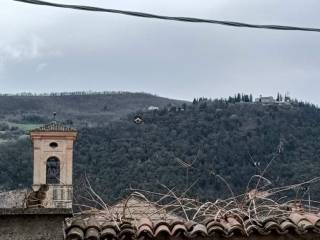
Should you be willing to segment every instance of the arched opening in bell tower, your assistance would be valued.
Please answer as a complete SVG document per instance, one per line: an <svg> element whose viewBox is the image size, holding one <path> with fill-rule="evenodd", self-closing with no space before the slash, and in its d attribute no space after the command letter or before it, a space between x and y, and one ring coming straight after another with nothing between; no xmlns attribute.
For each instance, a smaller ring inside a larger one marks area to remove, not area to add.
<svg viewBox="0 0 320 240"><path fill-rule="evenodd" d="M51 157L47 159L46 168L46 184L60 184L60 161L58 158L54 157Z"/></svg>

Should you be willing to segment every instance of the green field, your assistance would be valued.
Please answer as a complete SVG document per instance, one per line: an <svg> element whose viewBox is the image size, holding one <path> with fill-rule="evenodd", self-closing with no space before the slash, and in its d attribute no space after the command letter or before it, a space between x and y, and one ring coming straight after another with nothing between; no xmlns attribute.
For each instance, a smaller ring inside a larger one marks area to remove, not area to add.
<svg viewBox="0 0 320 240"><path fill-rule="evenodd" d="M23 124L15 123L7 122L10 127L16 127L24 131L29 131L33 129L37 128L41 126L41 124Z"/></svg>

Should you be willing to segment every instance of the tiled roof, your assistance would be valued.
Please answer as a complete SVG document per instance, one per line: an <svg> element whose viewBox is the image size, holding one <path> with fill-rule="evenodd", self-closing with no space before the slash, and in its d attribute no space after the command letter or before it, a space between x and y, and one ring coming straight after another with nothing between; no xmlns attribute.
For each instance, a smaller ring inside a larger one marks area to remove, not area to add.
<svg viewBox="0 0 320 240"><path fill-rule="evenodd" d="M172 216L168 218L150 217L145 217L141 214L135 215L142 217L138 219L128 218L110 218L110 209L107 211L97 211L90 214L82 214L66 221L66 226L65 231L67 240L93 239L97 240L108 239L155 239L192 239L196 238L219 239L267 239L264 237L283 237L280 239L310 239L306 236L311 236L311 239L320 239L320 216L313 213L292 212L291 214L281 217L269 217L258 221L247 218L249 217L227 216L218 218L210 217L206 218L200 222L182 220L184 219Z"/></svg>
<svg viewBox="0 0 320 240"><path fill-rule="evenodd" d="M38 128L32 130L31 132L76 132L76 129L74 129L65 125L62 122L54 121L53 122L46 124Z"/></svg>
<svg viewBox="0 0 320 240"><path fill-rule="evenodd" d="M128 220L135 221L138 219L146 218L147 217L154 221L166 220L167 221L177 219L178 217L177 215L170 213L170 214L164 209L162 209L149 202L145 201L142 200L135 197L130 197L130 198L122 200L110 208L109 211L115 219L124 219Z"/></svg>

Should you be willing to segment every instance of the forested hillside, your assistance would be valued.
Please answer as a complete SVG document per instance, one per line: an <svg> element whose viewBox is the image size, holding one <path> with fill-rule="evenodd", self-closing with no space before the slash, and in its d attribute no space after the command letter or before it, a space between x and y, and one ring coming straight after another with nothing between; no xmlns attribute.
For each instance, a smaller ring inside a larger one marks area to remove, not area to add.
<svg viewBox="0 0 320 240"><path fill-rule="evenodd" d="M320 110L313 105L295 102L285 104L235 103L222 100L211 101L202 99L189 105L183 104L179 107L164 108L157 111L146 111L130 114L126 118L103 127L85 128L80 129L74 156L75 183L79 183L86 173L96 191L108 200L113 201L123 196L129 187L157 191L165 191L161 183L178 192L182 192L190 187L188 193L203 200L231 196L229 186L235 194L246 191L248 182L253 175L262 174L271 181L271 186L281 186L305 181L318 176L320 172ZM31 145L29 139L22 139L15 143L0 144L0 182L4 188L14 188L30 185L32 180ZM319 183L303 189L295 188L292 194L302 197L307 193L311 198L320 200ZM137 114L145 121L141 124L136 124L133 120ZM254 188L255 180L249 188Z"/></svg>
<svg viewBox="0 0 320 240"><path fill-rule="evenodd" d="M66 93L56 93L35 95L31 94L4 95L0 95L0 118L19 123L28 123L31 121L35 123L44 123L51 119L53 111L63 120L70 120L76 124L82 123L81 120L94 125L98 124L102 124L106 121L113 120L123 116L131 112L152 106L162 107L171 104L180 104L184 101L175 100L161 97L145 93L115 92L70 92Z"/></svg>
<svg viewBox="0 0 320 240"><path fill-rule="evenodd" d="M104 126L115 120L125 117L129 113L137 111L142 109L146 109L151 106L160 108L169 105L181 105L184 101L175 100L144 93L116 92L69 92L67 93L55 93L35 95L28 93L13 95L0 95L0 143L7 140L15 139L23 134L23 131L31 129L48 122L52 120L54 111L57 115L57 119L63 120L66 124L72 124L75 128Z"/></svg>

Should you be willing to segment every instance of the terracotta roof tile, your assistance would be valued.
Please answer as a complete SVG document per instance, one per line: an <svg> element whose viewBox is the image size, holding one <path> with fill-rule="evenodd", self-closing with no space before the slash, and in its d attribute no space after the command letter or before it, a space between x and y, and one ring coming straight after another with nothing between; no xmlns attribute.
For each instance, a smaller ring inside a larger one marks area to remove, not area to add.
<svg viewBox="0 0 320 240"><path fill-rule="evenodd" d="M85 232L85 239L95 240L99 240L100 238L100 231L99 231L95 228L88 228Z"/></svg>
<svg viewBox="0 0 320 240"><path fill-rule="evenodd" d="M86 228L88 229L90 228L94 228L98 230L99 232L100 230L100 225L97 220L94 216L91 216L88 220L86 224Z"/></svg>
<svg viewBox="0 0 320 240"><path fill-rule="evenodd" d="M308 221L312 223L312 224L320 227L320 216L314 215L316 214L305 213L304 216Z"/></svg>
<svg viewBox="0 0 320 240"><path fill-rule="evenodd" d="M227 220L229 228L228 231L234 235L244 235L246 234L242 226L241 222L239 222L236 218L230 217L228 217Z"/></svg>
<svg viewBox="0 0 320 240"><path fill-rule="evenodd" d="M133 237L134 235L135 237L136 231L136 227L132 224L129 222L125 222L120 224L120 230L118 234L118 238L121 239L126 239L130 238L129 239Z"/></svg>
<svg viewBox="0 0 320 240"><path fill-rule="evenodd" d="M269 232L273 232L271 231L278 233L276 234L282 235L288 233L288 231L282 231L282 230L278 223L274 221L270 221L266 223L264 227L264 229L265 229Z"/></svg>
<svg viewBox="0 0 320 240"><path fill-rule="evenodd" d="M157 224L157 226L154 230L154 236L156 237L160 235L169 235L170 237L171 233L171 232L167 224L165 223L159 223L161 224Z"/></svg>
<svg viewBox="0 0 320 240"><path fill-rule="evenodd" d="M106 239L110 240L141 239L151 240L170 239L183 239L187 240L203 238L240 239L247 239L252 236L258 240L257 236L278 236L282 235L286 239L301 239L299 236L303 237L311 234L311 239L320 239L320 216L312 213L294 212L285 216L278 217L274 216L261 219L252 219L247 216L225 216L206 218L199 222L193 221L187 221L172 215L169 219L161 218L167 214L161 211L160 215L151 214L152 218L145 217L141 210L141 206L145 207L148 205L138 204L135 199L133 202L127 201L125 205L135 204L132 210L136 211L136 215L130 215L129 219L121 218L111 219L105 212L93 211L91 217L89 213L81 214L70 220L65 230L66 232L67 240L74 240L87 239L102 240ZM150 213L158 208L152 205L150 208L145 210ZM116 210L120 210L120 206L118 203ZM112 206L110 210L112 213Z"/></svg>
<svg viewBox="0 0 320 240"><path fill-rule="evenodd" d="M137 226L138 229L146 227L150 229L153 229L153 222L148 218L141 218L138 223Z"/></svg>
<svg viewBox="0 0 320 240"><path fill-rule="evenodd" d="M101 227L97 225L87 224L84 225L82 221L74 221L69 228L66 229L66 233L67 239L95 239L119 239L138 238L143 236L149 239L160 239L166 236L171 237L185 236L188 240L196 237L219 236L226 238L232 239L233 236L241 236L246 237L252 235L267 235L271 234L284 235L289 233L299 235L311 233L320 238L320 228L304 218L303 216L295 216L301 220L297 221L298 225L290 220L289 218L279 223L278 221L270 219L263 224L255 221L248 221L241 224L232 220L211 221L206 225L201 223L179 222L174 223L162 222L154 223L150 220L145 220L137 225L130 223L120 224L119 226L120 230L118 230L116 224L106 224Z"/></svg>
<svg viewBox="0 0 320 240"><path fill-rule="evenodd" d="M219 219L214 219L212 218L209 222L207 219L207 226L206 224L207 230L209 235L217 235L215 234L223 235L227 235L227 231L225 230L224 226Z"/></svg>
<svg viewBox="0 0 320 240"><path fill-rule="evenodd" d="M297 228L297 227L294 223L287 219L288 220L284 220L280 225L279 224L281 231L286 232L288 232L290 230L294 230L294 232Z"/></svg>
<svg viewBox="0 0 320 240"><path fill-rule="evenodd" d="M173 226L171 231L171 235L175 236L179 236L182 235L187 232L187 229L185 225L181 222L177 223L172 223L172 227Z"/></svg>
<svg viewBox="0 0 320 240"><path fill-rule="evenodd" d="M206 237L208 234L207 229L204 225L200 224L195 224L197 225L194 225L192 230L188 235L192 238L200 236L202 237Z"/></svg>
<svg viewBox="0 0 320 240"><path fill-rule="evenodd" d="M137 235L142 236L146 236L150 237L150 238L154 236L152 227L148 225L143 225L139 227L137 231Z"/></svg>
<svg viewBox="0 0 320 240"><path fill-rule="evenodd" d="M82 228L79 228L74 226L74 227L71 228L67 233L67 234L66 238L71 240L72 239L77 239L79 240L82 239L80 240L84 239L84 233Z"/></svg>
<svg viewBox="0 0 320 240"><path fill-rule="evenodd" d="M104 239L115 239L117 236L117 228L114 226L116 225L106 224L103 226L102 227L101 234L101 238Z"/></svg>

